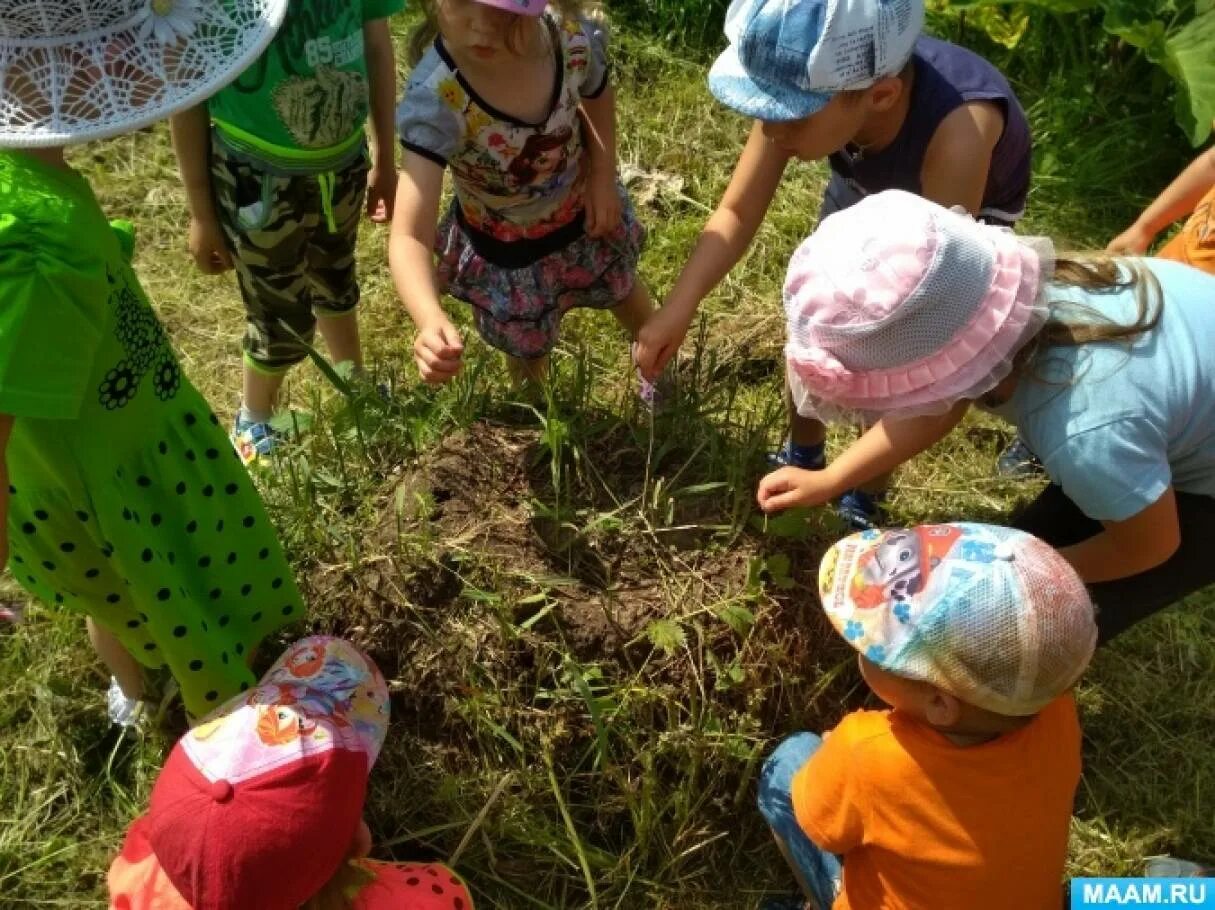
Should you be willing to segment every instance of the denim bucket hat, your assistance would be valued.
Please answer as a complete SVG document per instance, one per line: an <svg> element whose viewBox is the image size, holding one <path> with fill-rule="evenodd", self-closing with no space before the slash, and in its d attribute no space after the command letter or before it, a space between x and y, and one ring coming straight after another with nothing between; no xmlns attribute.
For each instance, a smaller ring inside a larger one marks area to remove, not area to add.
<svg viewBox="0 0 1215 910"><path fill-rule="evenodd" d="M836 92L866 88L881 78L898 73L909 60L924 23L924 0L734 0L727 12L724 30L730 45L710 69L709 88L722 103L746 115L765 121L787 121L805 118L822 109Z"/></svg>

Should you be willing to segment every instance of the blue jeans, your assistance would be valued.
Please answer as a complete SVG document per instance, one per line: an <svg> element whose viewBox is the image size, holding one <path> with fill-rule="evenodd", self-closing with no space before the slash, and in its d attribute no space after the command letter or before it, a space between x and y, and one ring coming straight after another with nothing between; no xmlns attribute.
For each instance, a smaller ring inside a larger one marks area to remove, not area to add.
<svg viewBox="0 0 1215 910"><path fill-rule="evenodd" d="M797 733L785 739L766 760L761 771L757 801L759 809L776 837L784 846L788 859L793 863L820 910L830 910L839 889L842 867L841 860L833 854L820 848L810 840L797 823L792 802L791 789L793 778L823 743L820 737L810 733Z"/></svg>

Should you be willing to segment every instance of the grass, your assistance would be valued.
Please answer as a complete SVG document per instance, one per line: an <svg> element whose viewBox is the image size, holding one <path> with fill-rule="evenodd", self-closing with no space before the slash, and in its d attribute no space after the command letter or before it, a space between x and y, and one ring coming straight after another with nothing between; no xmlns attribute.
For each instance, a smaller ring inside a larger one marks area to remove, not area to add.
<svg viewBox="0 0 1215 910"><path fill-rule="evenodd" d="M672 411L652 418L635 403L624 341L602 314L576 313L565 321L552 384L540 401L515 401L499 359L473 339L463 376L437 393L418 385L409 354L412 332L388 284L382 231L366 229L360 246L369 362L393 391L387 404L357 384L349 401L311 366L290 379L292 402L314 413L313 430L265 491L313 610L309 628L348 634L369 649L391 680L394 715L387 746L373 775L368 814L381 857L448 857L459 847L459 864L484 908L740 908L792 885L753 806L756 766L778 737L799 729L820 729L867 700L849 651L825 626L812 593L818 555L840 532L828 513L763 521L750 504L764 449L781 435L779 288L787 255L812 225L825 175L821 167L794 166L750 255L711 298L677 373L680 396ZM119 741L103 723L103 673L86 646L80 619L32 605L26 624L0 632L0 906L103 907L105 870L172 741L167 731ZM1215 714L1215 608L1203 597L1151 620L1100 653L1080 690L1087 763L1072 830L1070 873L1128 874L1154 851L1215 858L1215 766L1209 740ZM1186 154L1167 112L1138 97L1134 62L1112 73L1102 92L1080 92L1090 61L1064 65L1042 66L1019 84L1040 140L1029 228L1089 246L1111 236ZM651 232L642 273L658 294L670 284L727 180L746 125L718 109L705 90L702 64L626 29L620 37L621 162L641 174L632 186ZM241 309L232 279L207 279L186 266L184 202L163 128L75 153L108 211L140 225L139 271L194 380L225 417L234 410ZM1035 486L993 478L991 467L1008 431L979 418L902 473L891 505L898 521L1001 516Z"/></svg>

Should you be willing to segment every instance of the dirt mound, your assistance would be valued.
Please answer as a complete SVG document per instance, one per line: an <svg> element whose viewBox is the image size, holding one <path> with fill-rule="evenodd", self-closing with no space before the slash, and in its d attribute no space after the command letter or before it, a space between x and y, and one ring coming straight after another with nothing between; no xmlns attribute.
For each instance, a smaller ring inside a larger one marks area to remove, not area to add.
<svg viewBox="0 0 1215 910"><path fill-rule="evenodd" d="M575 715L550 703L539 719L534 714L551 689L572 685L584 696L585 681L570 676L589 671L595 679L637 678L639 685L677 699L683 691L711 693L715 709L786 725L792 717L815 717L822 709L798 694L813 679L817 696L831 688L842 697L855 687L853 672L836 673L849 651L827 627L812 593L819 548L806 542L766 538L746 529L732 529L719 494L674 503L659 528L644 514L646 454L621 427L609 427L581 452L564 451L556 468L541 430L480 422L447 438L412 469L393 478L379 497L378 520L368 526L359 563L314 572L309 584L317 603L329 603L332 629L365 645L402 694L396 716L422 736L449 744L463 726L460 716L471 702L493 701L504 730L520 740L543 731L575 743L588 729L585 706Z"/></svg>
<svg viewBox="0 0 1215 910"><path fill-rule="evenodd" d="M560 820L567 809L580 836L607 855L623 855L649 843L657 869L671 862L661 844L735 825L771 737L797 729L821 729L836 722L861 692L849 647L829 629L812 591L821 547L787 522L778 529L750 520L726 476L740 477L749 501L751 477L746 461L696 426L635 426L592 417L563 435L551 422L525 428L480 421L448 438L384 484L355 549L310 573L306 583L324 628L361 643L383 669L393 692L393 728L380 763L390 769L370 809L373 820L395 818L401 800L429 799L410 811L417 824L447 825L452 780L482 795L506 774L514 783L489 821L488 843L530 841L536 833L512 828L518 818ZM533 872L489 851L485 859L500 878L525 886ZM397 836L402 855L419 856L434 845ZM685 860L701 870L705 857Z"/></svg>
<svg viewBox="0 0 1215 910"><path fill-rule="evenodd" d="M525 600L542 590L553 606L547 617L557 624L570 645L582 656L600 656L598 649L617 650L634 640L661 610L662 594L651 547L570 526L545 505L553 499L551 460L537 431L481 424L446 439L420 466L397 483L387 498L393 505L371 537L382 549L390 551L406 537L423 530L437 544L437 564L448 567L447 585L439 585L428 600L461 594L451 590L451 582L460 576L460 567L476 563L490 571L502 594L514 589Z"/></svg>

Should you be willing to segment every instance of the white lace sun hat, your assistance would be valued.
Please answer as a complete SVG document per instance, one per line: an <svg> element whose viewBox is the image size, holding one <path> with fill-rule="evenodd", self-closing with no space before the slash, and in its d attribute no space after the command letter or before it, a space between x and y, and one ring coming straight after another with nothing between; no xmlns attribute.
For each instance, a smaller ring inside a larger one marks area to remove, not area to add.
<svg viewBox="0 0 1215 910"><path fill-rule="evenodd" d="M232 81L262 53L282 23L289 0L0 0L0 147L47 147L100 139L139 129L171 114L199 103Z"/></svg>

